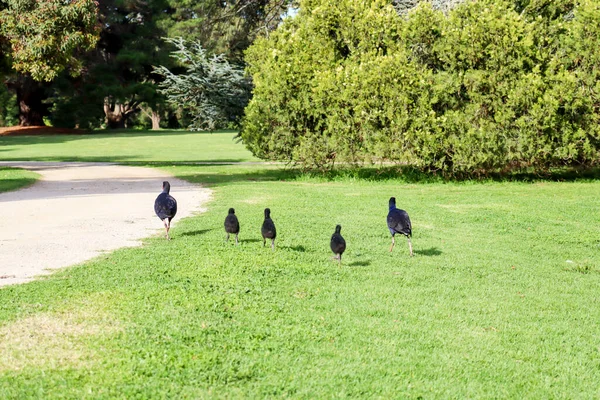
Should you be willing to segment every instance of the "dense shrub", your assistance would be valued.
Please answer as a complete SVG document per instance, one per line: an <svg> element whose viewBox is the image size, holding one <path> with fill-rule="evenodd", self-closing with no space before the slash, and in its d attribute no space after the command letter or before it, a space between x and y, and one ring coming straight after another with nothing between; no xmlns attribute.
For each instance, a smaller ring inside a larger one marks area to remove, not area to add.
<svg viewBox="0 0 600 400"><path fill-rule="evenodd" d="M445 14L425 3L401 17L387 1L356 2L351 0L307 0L302 2L298 16L288 20L268 38L257 41L247 52L248 71L253 77L255 86L253 98L247 108L241 136L250 150L260 158L298 162L308 167L327 168L338 162L380 162L409 163L425 169L442 171L447 174L468 174L528 167L545 168L558 165L592 165L598 158L600 132L598 128L599 104L598 100L600 55L600 8L593 0L547 2L542 0L535 1L481 0L467 1Z"/></svg>

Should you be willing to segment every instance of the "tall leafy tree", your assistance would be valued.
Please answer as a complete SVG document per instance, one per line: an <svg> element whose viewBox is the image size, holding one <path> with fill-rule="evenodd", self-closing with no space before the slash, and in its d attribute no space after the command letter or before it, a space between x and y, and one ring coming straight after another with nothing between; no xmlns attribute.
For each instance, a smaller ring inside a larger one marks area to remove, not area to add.
<svg viewBox="0 0 600 400"><path fill-rule="evenodd" d="M62 70L67 70L73 75L79 75L84 67L78 55L94 47L97 40L99 29L97 18L97 6L94 0L75 0L66 2L61 0L2 0L0 4L0 44L3 72L7 85L16 92L19 109L19 121L21 125L43 125L43 117L46 110L42 101L45 96L45 83L54 80Z"/></svg>
<svg viewBox="0 0 600 400"><path fill-rule="evenodd" d="M90 68L90 79L101 84L91 86L95 88L92 97L101 98L107 126L111 128L127 127L129 120L140 111L142 104L149 104L156 108L161 96L157 93L156 76L152 76L152 66L169 62L168 51L164 49L163 37L167 33L159 27L159 21L164 17L168 4L163 0L132 1L114 0L99 1L103 28L95 57Z"/></svg>
<svg viewBox="0 0 600 400"><path fill-rule="evenodd" d="M298 2L294 0L234 0L230 1L212 0L168 0L168 11L169 17L163 21L164 27L170 37L182 37L186 40L200 43L210 54L224 54L227 58L237 62L242 61L244 52L259 35L267 34L278 26L286 12Z"/></svg>
<svg viewBox="0 0 600 400"><path fill-rule="evenodd" d="M79 78L61 77L59 84L53 86L53 120L56 124L65 125L96 126L103 124L108 128L125 128L130 126L144 108L154 115L155 127L159 124L158 114L164 99L157 91L157 76L152 73L152 65L167 65L171 62L163 38L167 34L160 26L160 21L167 16L167 3L163 0L99 0L99 18L102 28L96 48L86 59L87 72ZM71 120L65 118L72 114Z"/></svg>

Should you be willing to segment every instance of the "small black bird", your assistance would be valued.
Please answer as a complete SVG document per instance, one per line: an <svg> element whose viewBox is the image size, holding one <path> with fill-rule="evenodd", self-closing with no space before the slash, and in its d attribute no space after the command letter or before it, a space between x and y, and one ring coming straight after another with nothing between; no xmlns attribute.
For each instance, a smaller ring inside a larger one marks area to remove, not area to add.
<svg viewBox="0 0 600 400"><path fill-rule="evenodd" d="M266 239L271 239L271 246L274 251L274 243L276 236L276 230L275 225L273 221L270 217L270 210L271 209L267 208L264 210L265 218L261 228L261 232L263 239L263 247L266 243Z"/></svg>
<svg viewBox="0 0 600 400"><path fill-rule="evenodd" d="M341 259L342 255L346 248L346 243L340 232L341 232L341 225L336 225L335 232L331 238L330 245L331 249L336 256L333 258L338 260L341 266Z"/></svg>
<svg viewBox="0 0 600 400"><path fill-rule="evenodd" d="M225 218L224 225L227 236L226 241L228 241L231 233L235 235L236 246L238 243L238 236L240 228L239 222L235 212L234 208L230 208L227 217Z"/></svg>
<svg viewBox="0 0 600 400"><path fill-rule="evenodd" d="M175 199L169 194L170 190L170 186L169 182L165 181L163 183L163 190L161 194L159 194L155 201L154 208L156 215L160 218L164 225L166 230L166 237L169 241L170 239L169 235L170 223L177 212L177 203Z"/></svg>
<svg viewBox="0 0 600 400"><path fill-rule="evenodd" d="M413 256L412 244L410 238L412 234L412 228L410 218L406 211L396 208L396 201L395 197L391 197L389 201L389 212L387 216L387 225L392 236L392 243L389 251L392 252L395 242L394 236L397 233L403 234L407 237L409 246L410 256Z"/></svg>

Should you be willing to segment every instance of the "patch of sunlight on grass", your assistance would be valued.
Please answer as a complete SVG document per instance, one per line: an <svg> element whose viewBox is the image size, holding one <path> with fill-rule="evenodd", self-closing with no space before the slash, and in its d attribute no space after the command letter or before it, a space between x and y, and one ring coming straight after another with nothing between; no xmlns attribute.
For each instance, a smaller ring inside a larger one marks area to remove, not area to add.
<svg viewBox="0 0 600 400"><path fill-rule="evenodd" d="M99 307L100 302L93 299L89 299L71 308L67 308L55 313L41 313L13 321L4 326L0 327L0 372L22 370L30 367L35 368L61 369L68 368L86 368L90 366L96 357L95 351L86 346L85 340L91 336L97 337L102 335L113 334L120 330L119 324Z"/></svg>
<svg viewBox="0 0 600 400"><path fill-rule="evenodd" d="M34 172L33 172L18 168L2 167L0 165L0 193L10 191L17 190L28 186L34 183L39 179L40 175Z"/></svg>

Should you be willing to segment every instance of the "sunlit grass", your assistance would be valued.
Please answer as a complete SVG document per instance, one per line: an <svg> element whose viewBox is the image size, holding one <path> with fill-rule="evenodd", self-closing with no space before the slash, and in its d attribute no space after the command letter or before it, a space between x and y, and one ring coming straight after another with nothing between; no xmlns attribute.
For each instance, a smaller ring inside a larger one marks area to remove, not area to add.
<svg viewBox="0 0 600 400"><path fill-rule="evenodd" d="M0 160L80 161L97 162L104 161L133 163L148 162L232 162L258 161L245 147L234 139L236 132L228 131L205 133L182 131L130 131L115 133L95 133L87 135L62 135L12 136L0 137Z"/></svg>
<svg viewBox="0 0 600 400"><path fill-rule="evenodd" d="M172 166L165 169L186 180L209 183L215 193L206 213L178 222L168 243L158 233L139 248L121 250L35 282L0 289L0 332L7 341L12 326L21 328L37 318L49 322L48 335L56 332L56 321L63 321L65 333L54 338L53 347L61 349L73 343L73 353L64 358L42 346L23 349L21 368L0 370L0 398L282 398L595 398L599 396L600 280L600 185L599 181L516 183L412 183L403 179L317 178L263 166ZM409 258L405 240L400 237L393 253L388 252L390 238L384 222L390 195L408 212L413 220L415 257ZM260 227L264 208L269 206L278 229L275 252L261 246ZM241 223L240 246L224 242L223 221L229 207L234 207ZM338 223L348 244L341 268L330 258L329 239ZM87 322L80 317L91 313L96 316Z"/></svg>
<svg viewBox="0 0 600 400"><path fill-rule="evenodd" d="M13 168L5 167L0 166L0 193L19 189L30 185L34 183L39 177L37 173L17 168Z"/></svg>

